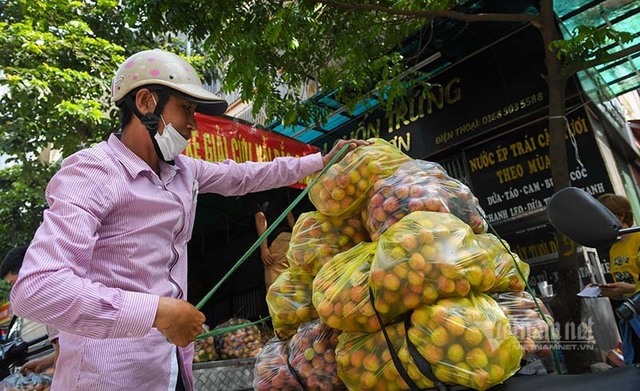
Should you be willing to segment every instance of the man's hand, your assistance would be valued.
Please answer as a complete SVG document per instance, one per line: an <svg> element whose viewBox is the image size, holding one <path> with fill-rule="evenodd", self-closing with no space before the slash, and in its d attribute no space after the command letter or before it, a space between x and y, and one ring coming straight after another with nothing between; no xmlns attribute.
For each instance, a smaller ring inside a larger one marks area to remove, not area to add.
<svg viewBox="0 0 640 391"><path fill-rule="evenodd" d="M266 249L261 248L261 259L265 267L270 268L274 266L275 265L275 261L271 255L270 251L267 247Z"/></svg>
<svg viewBox="0 0 640 391"><path fill-rule="evenodd" d="M633 294L635 291L635 287L633 284L621 282L616 282L612 283L605 284L600 286L601 292L602 295L611 298L619 298L625 295Z"/></svg>
<svg viewBox="0 0 640 391"><path fill-rule="evenodd" d="M48 355L39 359L32 360L26 363L20 368L20 372L24 374L32 373L40 373L47 369L55 364L55 360L54 353Z"/></svg>
<svg viewBox="0 0 640 391"><path fill-rule="evenodd" d="M181 347L185 347L195 340L197 336L203 332L202 326L206 319L203 313L199 311L192 305L184 300L164 297L160 297L157 311L153 326L161 332L172 343Z"/></svg>
<svg viewBox="0 0 640 391"><path fill-rule="evenodd" d="M330 152L322 157L323 161L323 165L326 166L339 151L343 148L345 144L349 144L349 148L348 151L354 150L356 148L360 146L364 146L373 144L373 142L369 141L355 139L345 140L341 139L336 142ZM342 157L343 157L347 154L345 153Z"/></svg>

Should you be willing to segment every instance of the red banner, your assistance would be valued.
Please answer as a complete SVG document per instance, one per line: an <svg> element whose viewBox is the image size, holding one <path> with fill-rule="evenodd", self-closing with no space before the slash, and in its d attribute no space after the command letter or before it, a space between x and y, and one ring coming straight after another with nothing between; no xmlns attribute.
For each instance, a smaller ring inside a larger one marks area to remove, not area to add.
<svg viewBox="0 0 640 391"><path fill-rule="evenodd" d="M197 131L193 132L185 152L187 156L213 162L218 162L230 159L239 162L251 161L258 162L271 161L277 157L288 156L302 156L318 152L318 148L275 133L268 132L227 117L206 116L196 113ZM303 183L295 187L304 187Z"/></svg>

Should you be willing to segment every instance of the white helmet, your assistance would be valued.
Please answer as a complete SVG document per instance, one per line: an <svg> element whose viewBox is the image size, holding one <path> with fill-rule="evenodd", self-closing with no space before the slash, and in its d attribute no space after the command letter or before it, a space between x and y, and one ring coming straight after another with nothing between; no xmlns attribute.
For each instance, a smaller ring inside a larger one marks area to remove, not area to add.
<svg viewBox="0 0 640 391"><path fill-rule="evenodd" d="M111 101L115 103L121 101L130 92L136 88L146 85L161 85L169 87L185 95L185 97L197 104L196 111L205 114L215 115L224 113L227 107L226 101L203 88L202 83L194 68L184 59L175 54L157 49L138 52L127 59L119 68L112 82Z"/></svg>

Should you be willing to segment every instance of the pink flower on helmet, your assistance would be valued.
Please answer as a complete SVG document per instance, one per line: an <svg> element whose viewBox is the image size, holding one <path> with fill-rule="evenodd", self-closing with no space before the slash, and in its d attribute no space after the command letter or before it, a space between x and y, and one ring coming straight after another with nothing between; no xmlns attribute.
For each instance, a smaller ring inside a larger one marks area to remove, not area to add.
<svg viewBox="0 0 640 391"><path fill-rule="evenodd" d="M156 77L160 75L160 70L156 69L154 69L149 72L152 77Z"/></svg>

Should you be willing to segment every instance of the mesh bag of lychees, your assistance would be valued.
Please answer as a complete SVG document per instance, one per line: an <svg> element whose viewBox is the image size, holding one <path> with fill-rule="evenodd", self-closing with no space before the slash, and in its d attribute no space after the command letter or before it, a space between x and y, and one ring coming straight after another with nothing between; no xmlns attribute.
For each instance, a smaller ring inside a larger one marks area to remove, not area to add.
<svg viewBox="0 0 640 391"><path fill-rule="evenodd" d="M553 339L550 333L548 324L553 326L554 321L548 310L542 301L533 297L527 292L512 292L499 294L497 301L510 322L512 333L519 341L524 349L525 353L540 357L544 357L550 354ZM546 323L538 309L539 306L546 319ZM537 301L538 307L535 306Z"/></svg>
<svg viewBox="0 0 640 391"><path fill-rule="evenodd" d="M389 323L399 316L423 304L432 304L441 298L466 296L470 291L487 292L495 283L495 264L490 258L489 252L480 245L470 227L454 215L446 213L417 211L408 215L392 226L379 238L377 250L371 267L369 284L372 290L375 307L385 323Z"/></svg>
<svg viewBox="0 0 640 391"><path fill-rule="evenodd" d="M218 355L215 349L215 342L213 336L208 336L207 338L201 339L197 339L194 344L194 357L193 362L196 363L203 362L214 361L218 359Z"/></svg>
<svg viewBox="0 0 640 391"><path fill-rule="evenodd" d="M313 284L313 305L317 309L320 319L330 327L344 331L355 332L375 332L381 329L380 325L377 319L370 299L368 282L369 278L369 272L378 243L363 242L347 251L338 254L326 263L315 278Z"/></svg>
<svg viewBox="0 0 640 391"><path fill-rule="evenodd" d="M312 303L312 291L313 275L294 268L289 268L282 273L270 287L267 293L266 299L269 312L271 316L275 335L282 339L290 339L295 333L300 324L318 318L318 315Z"/></svg>
<svg viewBox="0 0 640 391"><path fill-rule="evenodd" d="M260 354L256 357L256 361L254 367L253 390L260 391L270 391L274 390L289 391L304 391L304 389L290 369L287 363L288 351L288 341L282 341L275 337L265 344Z"/></svg>
<svg viewBox="0 0 640 391"><path fill-rule="evenodd" d="M512 335L509 322L496 302L488 295L471 293L466 297L439 300L437 304L418 308L411 315L411 326L409 330L409 338L416 346L419 353L431 364L434 375L443 383L458 384L478 390L485 390L511 377L518 369L523 353L519 341Z"/></svg>
<svg viewBox="0 0 640 391"><path fill-rule="evenodd" d="M359 147L345 155L343 159L331 166L319 180L310 190L309 198L319 212L331 216L350 216L360 212L361 207L368 198L368 193L373 184L379 179L389 176L403 163L412 159L383 139L375 138L370 140L373 144Z"/></svg>
<svg viewBox="0 0 640 391"><path fill-rule="evenodd" d="M306 391L318 391L331 390L338 391L347 389L338 376L335 357L335 351L341 331L329 327L318 320L314 320L300 325L297 332L289 342L289 365L297 374Z"/></svg>
<svg viewBox="0 0 640 391"><path fill-rule="evenodd" d="M368 239L368 234L358 214L344 217L330 217L316 211L301 214L294 225L290 243L287 253L287 258L291 267L297 268L313 275L317 274L321 267L335 255L349 249L355 245Z"/></svg>
<svg viewBox="0 0 640 391"><path fill-rule="evenodd" d="M476 236L479 243L484 248L490 253L490 257L495 264L495 271L496 277L494 285L487 293L518 292L523 291L526 285L525 281L529 276L530 268L528 264L520 260L519 256L515 253L511 251L507 242L491 234L480 234Z"/></svg>
<svg viewBox="0 0 640 391"><path fill-rule="evenodd" d="M386 330L392 346L389 346L382 332L370 333L355 333L343 332L338 338L338 345L336 349L336 359L338 367L338 374L349 390L360 390L364 391L383 390L392 391L409 390L409 386L401 376L392 359L390 348L396 352L404 369L415 384L422 389L433 388L433 384L427 377L420 372L409 352L406 342L405 324L401 322L386 326Z"/></svg>
<svg viewBox="0 0 640 391"><path fill-rule="evenodd" d="M230 331L225 332L214 336L215 350L218 354L220 359L225 359L248 358L255 357L260 353L262 346L260 330L255 325L251 324L248 320L239 318L232 318L216 327L212 330L224 329L225 328L247 324L246 326Z"/></svg>
<svg viewBox="0 0 640 391"><path fill-rule="evenodd" d="M375 240L390 227L411 212L424 211L451 213L470 226L475 233L483 233L487 231L487 225L481 216L482 212L476 199L469 188L461 182L449 176L439 164L431 162L418 160L412 160L401 165L393 175L375 182L371 190L370 199L367 205L364 221L372 239Z"/></svg>

